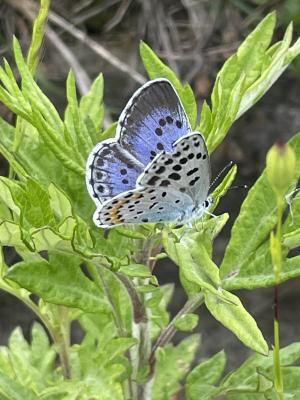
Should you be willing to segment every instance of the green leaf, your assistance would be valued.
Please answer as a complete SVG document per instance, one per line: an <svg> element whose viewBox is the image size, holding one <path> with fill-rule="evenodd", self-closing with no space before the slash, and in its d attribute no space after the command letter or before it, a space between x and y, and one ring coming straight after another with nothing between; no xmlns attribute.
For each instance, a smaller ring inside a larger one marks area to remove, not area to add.
<svg viewBox="0 0 300 400"><path fill-rule="evenodd" d="M32 333L31 350L31 362L34 367L40 372L41 378L47 384L47 379L52 378L52 374L55 368L55 363L57 355L53 348L50 345L48 336L43 327L39 323L35 322L33 325L31 335Z"/></svg>
<svg viewBox="0 0 300 400"><path fill-rule="evenodd" d="M144 65L150 78L151 79L162 78L166 78L172 83L178 94L183 104L185 110L188 116L192 129L194 129L196 124L197 116L197 106L195 98L193 92L191 88L188 84L182 85L178 79L173 71L161 61L151 48L145 43L141 41L140 46L140 54Z"/></svg>
<svg viewBox="0 0 300 400"><path fill-rule="evenodd" d="M35 19L33 27L32 38L29 49L27 59L27 63L29 68L34 76L37 66L39 62L39 55L40 49L42 45L45 31L45 26L47 22L48 15L50 6L50 0L42 0L40 4L40 8L38 13Z"/></svg>
<svg viewBox="0 0 300 400"><path fill-rule="evenodd" d="M222 382L222 389L226 393L230 393L235 391L239 394L233 399L239 399L242 392L257 392L259 379L259 371L265 371L272 370L273 366L273 352L270 350L268 358L259 354L255 354L251 356L238 368L232 371ZM300 343L297 342L280 349L281 366L283 367L292 365L295 362L300 358Z"/></svg>
<svg viewBox="0 0 300 400"><path fill-rule="evenodd" d="M5 374L1 373L0 376L0 394L6 397L3 397L3 400L25 400L23 399L30 400L38 400L41 398L35 394L31 389L25 386L24 386L17 381L15 379L11 378Z"/></svg>
<svg viewBox="0 0 300 400"><path fill-rule="evenodd" d="M23 188L21 187L20 183L16 182L11 179L6 178L1 176L0 181L0 198L3 203L18 216L20 216L20 209L21 203L25 196L25 192Z"/></svg>
<svg viewBox="0 0 300 400"><path fill-rule="evenodd" d="M214 317L237 336L245 345L262 354L268 354L268 346L253 317L246 311L238 297L229 292L223 291L223 296L227 298L228 302L221 301L214 295L209 292L205 293L205 303L208 309Z"/></svg>
<svg viewBox="0 0 300 400"><path fill-rule="evenodd" d="M249 260L247 264L242 269L238 275L230 277L224 280L222 287L227 290L246 289L253 289L274 286L276 283L273 266L269 250L268 248L261 255L260 248L255 252L254 258ZM283 263L281 271L279 275L279 282L281 283L293 278L300 276L300 255L295 257L287 258ZM266 248L266 246L262 244L261 248Z"/></svg>
<svg viewBox="0 0 300 400"><path fill-rule="evenodd" d="M47 225L54 227L56 223L53 212L50 206L49 196L47 192L35 181L29 178L26 188L25 201L21 213L21 223L23 227L42 227Z"/></svg>
<svg viewBox="0 0 300 400"><path fill-rule="evenodd" d="M209 271L209 275L206 274L207 270L202 269L203 264L199 266L199 258L194 259L191 253L191 249L187 246L180 243L175 243L176 255L176 262L180 269L180 273L185 281L190 282L198 287L197 293L202 289L210 291L216 295L219 295L218 290L214 283L211 279L211 276L214 270ZM208 259L210 260L209 265L213 264L212 260ZM191 295L194 293L189 293L187 294ZM207 257L204 258L207 259Z"/></svg>
<svg viewBox="0 0 300 400"><path fill-rule="evenodd" d="M19 225L13 222L7 221L2 221L4 222L0 222L0 244L3 246L21 246L19 247L25 246L21 236L21 233Z"/></svg>
<svg viewBox="0 0 300 400"><path fill-rule="evenodd" d="M143 277L141 278L151 277L152 275L150 270L149 267L146 266L141 264L129 264L131 265L123 266L119 269L119 272L131 277Z"/></svg>
<svg viewBox="0 0 300 400"><path fill-rule="evenodd" d="M204 361L192 370L187 377L186 386L186 392L188 400L206 399L213 399L216 394L221 390L211 385L213 385L218 382L222 375L225 367L226 361L226 357L223 350L208 359L209 360Z"/></svg>
<svg viewBox="0 0 300 400"><path fill-rule="evenodd" d="M119 234L132 239L145 239L145 235L142 233L138 231L134 228L130 229L122 227L116 227L115 229Z"/></svg>
<svg viewBox="0 0 300 400"><path fill-rule="evenodd" d="M93 137L91 137L94 145L97 144L100 139L100 134L102 127L104 116L103 94L104 86L103 76L101 72L94 81L89 92L81 98L79 105L80 114L83 121L87 126L88 124L87 119L89 118L92 122L94 126L97 134Z"/></svg>
<svg viewBox="0 0 300 400"><path fill-rule="evenodd" d="M62 190L55 185L56 184L51 183L48 188L49 198L49 203L52 210L59 220L62 220L68 217L73 216L73 212L70 200Z"/></svg>
<svg viewBox="0 0 300 400"><path fill-rule="evenodd" d="M68 130L72 133L73 139L77 146L78 152L82 154L83 158L87 158L93 143L86 130L86 126L82 123L81 116L78 104L77 97L76 87L74 74L70 71L68 75L67 82L67 95L68 105L66 111L66 126Z"/></svg>
<svg viewBox="0 0 300 400"><path fill-rule="evenodd" d="M92 281L83 274L79 266L79 262L73 257L64 255L49 261L44 260L29 262L24 261L16 264L8 271L6 278L15 282L30 291L37 294L46 301L50 303L64 305L70 307L78 308L88 312L107 312L109 309L108 305L100 291Z"/></svg>
<svg viewBox="0 0 300 400"><path fill-rule="evenodd" d="M186 393L187 393L187 400L212 400L216 399L221 390L212 385L202 384L199 384L195 385L191 385Z"/></svg>
<svg viewBox="0 0 300 400"><path fill-rule="evenodd" d="M152 392L153 400L163 400L170 399L173 394L177 393L180 389L180 383L187 373L191 364L194 360L195 354L200 343L200 339L199 335L192 335L185 339L176 347L169 345L164 348L159 348L156 353L156 365L154 383Z"/></svg>
<svg viewBox="0 0 300 400"><path fill-rule="evenodd" d="M254 253L265 240L276 223L276 198L267 178L266 174L265 171L250 190L241 208L240 213L233 226L231 234L231 238L227 247L223 261L220 267L220 275L223 280L233 279L249 264ZM299 174L300 168L300 133L293 137L289 143L295 151L298 160L296 169Z"/></svg>
<svg viewBox="0 0 300 400"><path fill-rule="evenodd" d="M235 163L232 166L225 176L222 181L213 192L212 195L213 201L212 212L217 206L221 198L225 196L232 184L236 176L237 171L237 167Z"/></svg>
<svg viewBox="0 0 300 400"><path fill-rule="evenodd" d="M226 356L224 350L222 350L210 358L200 364L191 371L187 377L187 385L208 384L215 385L221 377L223 373L225 367L226 361Z"/></svg>
<svg viewBox="0 0 300 400"><path fill-rule="evenodd" d="M185 332L190 332L194 330L197 325L199 320L199 316L195 314L189 313L190 314L186 314L182 315L175 320L174 323L174 327L178 330Z"/></svg>
<svg viewBox="0 0 300 400"><path fill-rule="evenodd" d="M275 12L267 15L241 45L235 54L230 57L224 64L217 77L211 96L211 108L205 102L202 110L199 130L203 133L207 140L207 145L210 151L213 151L223 139L234 121L237 119L260 99L283 72L294 58L300 53L300 41L296 42L291 48L289 48L292 36L292 26L290 25L287 30L282 41L270 46L276 20Z"/></svg>

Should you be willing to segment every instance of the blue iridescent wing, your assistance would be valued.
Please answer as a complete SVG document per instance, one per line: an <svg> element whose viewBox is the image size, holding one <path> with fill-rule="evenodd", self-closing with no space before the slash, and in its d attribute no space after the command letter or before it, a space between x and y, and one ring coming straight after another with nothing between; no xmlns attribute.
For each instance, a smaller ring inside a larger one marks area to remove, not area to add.
<svg viewBox="0 0 300 400"><path fill-rule="evenodd" d="M101 204L121 193L135 188L137 179L144 169L144 166L140 163L126 151L122 148L120 144L114 140L106 140L97 145L90 154L87 161L86 178L86 182L89 193L97 205Z"/></svg>
<svg viewBox="0 0 300 400"><path fill-rule="evenodd" d="M119 123L117 131L118 140L123 148L125 149L145 166L154 159L157 154L164 150L168 152L172 150L172 146L175 141L191 132L191 128L187 117L181 102L175 90L169 81L165 79L158 79L149 82L143 86L135 93L126 106L119 119Z"/></svg>
<svg viewBox="0 0 300 400"><path fill-rule="evenodd" d="M186 195L171 189L166 190L163 188L139 188L119 195L107 202L94 213L94 222L98 227L107 228L122 224L133 224L182 221L185 218L187 210L192 210L193 206L191 198Z"/></svg>
<svg viewBox="0 0 300 400"><path fill-rule="evenodd" d="M100 143L92 150L87 162L86 182L89 193L97 205L101 204L119 194L136 188L136 180L150 161L158 154L165 150L170 152L174 142L191 131L188 120L179 98L170 82L165 79L158 79L149 82L140 88L131 98L120 117L117 129L116 138L107 140Z"/></svg>

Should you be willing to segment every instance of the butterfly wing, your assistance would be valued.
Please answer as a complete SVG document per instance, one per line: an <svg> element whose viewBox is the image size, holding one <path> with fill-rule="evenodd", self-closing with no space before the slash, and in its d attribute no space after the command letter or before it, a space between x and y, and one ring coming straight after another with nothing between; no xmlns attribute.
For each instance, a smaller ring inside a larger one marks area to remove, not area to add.
<svg viewBox="0 0 300 400"><path fill-rule="evenodd" d="M162 151L171 151L173 143L180 138L192 131L187 117L181 102L175 90L169 81L165 79L158 79L149 82L143 86L135 93L126 106L119 119L119 123L117 131L118 140L123 148L129 152L139 161L146 166L158 154Z"/></svg>
<svg viewBox="0 0 300 400"><path fill-rule="evenodd" d="M158 79L149 82L140 88L132 97L127 104L119 119L116 138L104 141L95 146L90 155L87 162L86 182L89 193L97 205L101 204L119 194L135 188L137 179L149 162L154 159L156 155L163 151L171 151L174 142L191 131L188 120L180 100L175 90L169 81L165 79Z"/></svg>
<svg viewBox="0 0 300 400"><path fill-rule="evenodd" d="M97 205L101 204L121 193L132 189L136 187L136 181L138 177L144 169L144 166L137 162L137 160L124 150L119 143L114 140L108 140L100 143L93 149L87 161L86 178L86 182L89 193Z"/></svg>
<svg viewBox="0 0 300 400"><path fill-rule="evenodd" d="M108 228L116 225L125 224L149 223L174 221L180 221L184 219L186 211L194 206L190 197L171 188L167 190L163 188L139 188L119 195L102 205L94 214L94 221L97 226L104 228Z"/></svg>
<svg viewBox="0 0 300 400"><path fill-rule="evenodd" d="M207 198L211 177L211 173L209 157L206 145L203 137L199 132L194 132L178 140L174 145L172 154L164 152L155 158L147 167L138 179L137 183L141 186L146 187L164 188L168 190L171 188L178 192L189 196L196 205L201 205Z"/></svg>

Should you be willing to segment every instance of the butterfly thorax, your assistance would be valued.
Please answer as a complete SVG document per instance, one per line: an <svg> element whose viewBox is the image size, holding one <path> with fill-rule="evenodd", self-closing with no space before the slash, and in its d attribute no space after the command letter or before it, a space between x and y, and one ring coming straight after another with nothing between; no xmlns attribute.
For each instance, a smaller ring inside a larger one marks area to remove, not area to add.
<svg viewBox="0 0 300 400"><path fill-rule="evenodd" d="M209 196L204 202L191 206L187 207L184 212L183 211L181 218L177 221L180 222L190 224L194 221L199 219L204 216L205 213L210 214L208 210L213 202L213 198Z"/></svg>

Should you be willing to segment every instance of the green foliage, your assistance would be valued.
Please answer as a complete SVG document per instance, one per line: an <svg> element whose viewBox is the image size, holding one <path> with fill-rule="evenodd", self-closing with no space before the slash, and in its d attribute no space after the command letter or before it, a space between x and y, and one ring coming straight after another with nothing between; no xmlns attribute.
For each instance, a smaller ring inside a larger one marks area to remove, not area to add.
<svg viewBox="0 0 300 400"><path fill-rule="evenodd" d="M66 84L67 106L62 120L55 107L38 86L34 78L48 5L48 1L43 1L35 26L29 55L24 59L19 42L14 38L14 53L21 84L17 82L12 68L5 60L0 70L0 99L17 117L16 127L0 119L0 151L7 160L11 169L10 178L0 177L0 246L14 247L22 261L7 267L1 250L0 257L0 288L17 297L33 311L44 325L34 324L29 343L18 328L12 332L8 345L0 348L0 394L2 399L23 399L70 400L143 399L168 400L184 388L188 400L212 399L222 394L230 399L246 399L254 394L261 398L274 398L272 362L273 355L255 321L231 290L242 288L252 289L274 285L275 281L268 238L277 221L276 199L264 172L249 192L234 225L224 258L219 267L213 260L213 242L228 220L229 214L218 215L215 219L207 215L189 227L144 225L135 227L117 227L106 234L91 223L94 207L85 187L84 179L86 159L94 144L115 135L116 123L103 132L103 76L99 74L86 95L78 100L74 75L70 71ZM266 17L245 40L235 54L227 60L217 77L211 98L211 105L203 104L199 129L205 134L211 152L221 143L234 121L256 103L300 52L299 40L291 47L292 26L288 28L283 40L270 46L275 23L275 13ZM175 331L192 332L198 324L198 315L193 312L203 303L208 310L243 343L256 352L238 369L222 378L227 357L221 352L195 366L200 340L199 335L190 335L175 346L169 343ZM145 43L141 43L140 50L142 60L150 78L165 77L174 85L188 114L192 127L196 128L197 106L191 87L182 83ZM300 275L299 256L289 256L289 250L300 246L300 202L297 194L293 204L294 219L289 215L283 225L283 266L278 278L283 281ZM169 256L179 268L180 281L188 297L186 305L171 322L168 309L174 289L172 285L160 286L152 271L156 260ZM300 358L300 345L295 343L281 350L285 394L291 398L299 394L299 368L293 364ZM238 169L234 165L213 193L212 211L231 186ZM70 345L71 323L76 320L83 329L84 337L78 344ZM289 141L298 159L296 171L300 171L300 133Z"/></svg>
<svg viewBox="0 0 300 400"><path fill-rule="evenodd" d="M290 47L292 36L292 24L289 25L282 41L274 44L270 46L276 20L276 16L274 12L265 17L252 33L243 42L235 54L230 57L224 64L222 68L219 72L211 96L211 107L205 102L201 112L200 129L204 134L207 139L208 148L212 151L219 145L224 138L233 122L243 114L260 99L300 52L300 40Z"/></svg>

